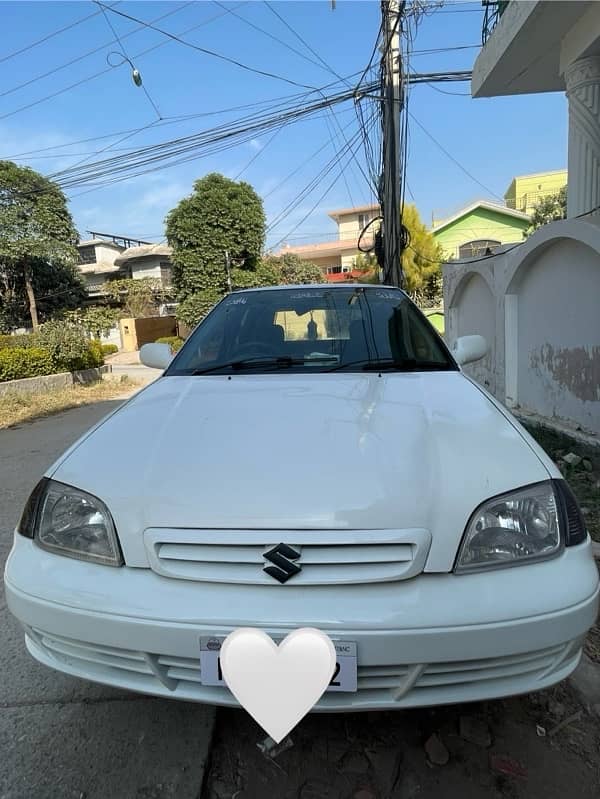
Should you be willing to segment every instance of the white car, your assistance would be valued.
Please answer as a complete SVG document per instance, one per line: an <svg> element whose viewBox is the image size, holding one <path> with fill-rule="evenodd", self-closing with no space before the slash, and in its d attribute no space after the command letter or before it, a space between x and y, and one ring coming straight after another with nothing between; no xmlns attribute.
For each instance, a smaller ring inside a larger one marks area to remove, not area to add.
<svg viewBox="0 0 600 799"><path fill-rule="evenodd" d="M166 345L145 345L141 360L166 372L85 435L50 468L27 502L6 567L6 596L11 611L23 623L27 650L43 664L78 677L154 695L225 705L237 704L222 679L219 661L220 642L236 627L260 627L277 640L298 627L318 627L332 637L338 653L337 671L315 710L391 709L492 698L545 688L565 678L579 662L584 638L598 611L598 575L585 526L575 499L553 462L509 413L458 366L486 354L482 337L460 338L453 355L408 297L396 288L348 284L253 289L228 294L196 328L174 359Z"/></svg>

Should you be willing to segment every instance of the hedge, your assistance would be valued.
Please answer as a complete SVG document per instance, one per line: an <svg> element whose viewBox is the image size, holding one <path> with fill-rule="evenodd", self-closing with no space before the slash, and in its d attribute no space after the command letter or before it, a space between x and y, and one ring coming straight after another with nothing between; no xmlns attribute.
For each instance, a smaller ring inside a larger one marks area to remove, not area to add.
<svg viewBox="0 0 600 799"><path fill-rule="evenodd" d="M18 334L16 335L0 335L0 349L11 348L28 348L33 346L37 346L37 339L35 334Z"/></svg>
<svg viewBox="0 0 600 799"><path fill-rule="evenodd" d="M42 347L7 347L0 349L0 382L39 376L44 376L67 371L77 371L102 366L104 362L104 356L102 350L102 345L91 341L88 348L84 354L68 363L61 362L46 349Z"/></svg>
<svg viewBox="0 0 600 799"><path fill-rule="evenodd" d="M155 343L163 343L168 344L173 352L177 352L182 346L185 340L177 336L168 336L156 339Z"/></svg>
<svg viewBox="0 0 600 799"><path fill-rule="evenodd" d="M118 346L114 344L101 344L102 352L105 356L114 354L118 352Z"/></svg>
<svg viewBox="0 0 600 799"><path fill-rule="evenodd" d="M0 349L0 382L31 377L48 375L54 373L53 361L49 352L43 348L35 347L12 347Z"/></svg>

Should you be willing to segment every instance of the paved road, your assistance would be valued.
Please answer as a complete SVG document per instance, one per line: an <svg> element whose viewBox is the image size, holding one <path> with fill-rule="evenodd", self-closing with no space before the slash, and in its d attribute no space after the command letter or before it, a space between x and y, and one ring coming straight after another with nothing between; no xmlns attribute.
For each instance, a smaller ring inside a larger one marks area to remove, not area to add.
<svg viewBox="0 0 600 799"><path fill-rule="evenodd" d="M214 709L198 705L153 699L76 680L37 664L26 652L20 628L6 607L3 584L0 580L0 789L0 799L162 799L166 797L197 799L200 793L214 720ZM12 531L28 494L46 468L66 447L119 403L112 401L81 407L48 418L0 432L0 567L2 571L12 540Z"/></svg>

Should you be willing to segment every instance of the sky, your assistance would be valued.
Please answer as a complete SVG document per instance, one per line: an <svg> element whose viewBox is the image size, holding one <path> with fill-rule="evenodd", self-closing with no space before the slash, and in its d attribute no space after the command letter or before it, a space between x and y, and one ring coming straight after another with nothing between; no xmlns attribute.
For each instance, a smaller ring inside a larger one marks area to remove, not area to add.
<svg viewBox="0 0 600 799"><path fill-rule="evenodd" d="M246 112L234 108L307 91L293 84L319 88L364 69L371 56L380 21L380 2L344 0L320 0L271 2L140 2L108 0L115 9L177 35L185 41L277 77L262 75L184 45L90 2L0 2L0 159L9 159L49 175L86 159L91 162L135 148L197 133L221 121L233 121ZM225 151L108 186L77 187L66 191L75 222L83 240L91 230L154 241L164 239L164 215L192 190L194 181L213 171L249 182L263 199L268 224L281 217L268 231L267 245L301 244L333 235L336 228L327 211L372 202L374 195L363 174L365 156L357 149L357 163L348 158L287 214L282 213L358 128L351 101L318 118L288 124L277 133L267 132ZM469 83L412 86L409 97L409 143L406 174L408 202L414 202L427 225L479 197L500 202L513 176L566 167L567 108L564 93L478 99L469 97ZM416 73L471 69L479 51L483 13L480 1L447 2L422 18L413 41L410 69ZM118 65L123 51L142 74L143 89L134 85L128 63L110 67L106 57ZM469 48L424 54L418 51L461 46ZM74 144L90 137L98 140Z"/></svg>

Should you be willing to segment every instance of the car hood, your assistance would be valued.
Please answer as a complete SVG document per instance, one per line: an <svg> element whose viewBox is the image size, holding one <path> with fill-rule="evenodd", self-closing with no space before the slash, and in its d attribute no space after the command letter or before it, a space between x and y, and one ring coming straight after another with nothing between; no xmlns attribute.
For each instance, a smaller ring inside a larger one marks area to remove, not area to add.
<svg viewBox="0 0 600 799"><path fill-rule="evenodd" d="M483 500L508 490L550 477L542 457L516 422L498 408L484 392L460 372L419 373L207 376L199 377L163 377L145 389L76 444L49 474L55 479L81 488L103 499L113 515L128 565L148 565L141 535L146 528L239 529L322 529L359 530L423 528L431 532L432 540L426 571L451 570L468 517Z"/></svg>

